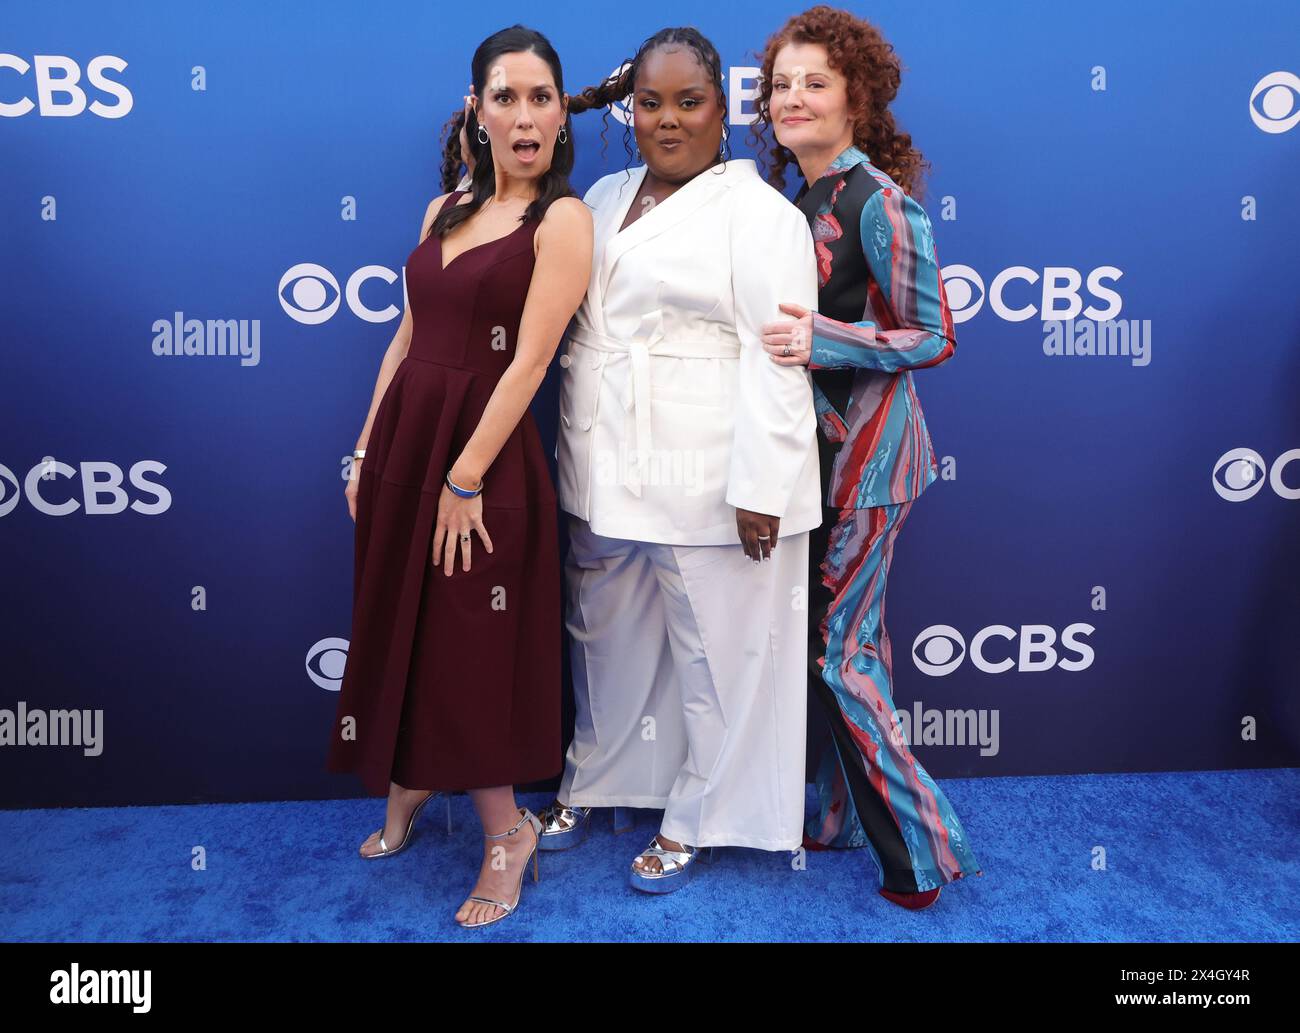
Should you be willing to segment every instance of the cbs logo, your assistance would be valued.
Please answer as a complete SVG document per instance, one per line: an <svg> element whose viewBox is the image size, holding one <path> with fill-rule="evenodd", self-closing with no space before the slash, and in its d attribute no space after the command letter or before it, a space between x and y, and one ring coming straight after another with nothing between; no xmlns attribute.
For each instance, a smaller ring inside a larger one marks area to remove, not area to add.
<svg viewBox="0 0 1300 1033"><path fill-rule="evenodd" d="M345 300L353 314L369 322L382 323L398 317L401 311L391 303L381 309L370 308L361 299L362 285L372 280L380 280L389 286L398 279L398 274L384 266L370 265L360 268L349 277L345 288L341 292L337 280L327 268L313 263L299 263L288 270L281 278L278 290L279 301L284 311L294 320L307 325L319 325L329 320L339 308L341 301ZM405 302L405 286L403 282L403 293Z"/></svg>
<svg viewBox="0 0 1300 1033"><path fill-rule="evenodd" d="M113 119L124 117L133 109L133 95L125 85L106 76L104 71L122 72L128 63L119 57L104 55L93 58L86 68L86 79L95 89L116 99L115 104L106 104L98 99L88 102L87 92L80 86L81 70L76 60L66 56L34 55L32 64L13 54L0 53L0 69L11 69L23 77L32 72L37 102L26 96L15 102L0 102L0 116L19 117L36 110L44 117L66 117L79 115L87 110L98 117Z"/></svg>
<svg viewBox="0 0 1300 1033"><path fill-rule="evenodd" d="M32 507L47 516L67 516L82 508L89 515L118 514L128 508L145 515L159 515L170 508L173 497L167 488L146 478L148 473L161 474L168 468L163 463L149 460L134 463L125 478L121 467L111 462L87 461L80 463L78 469L49 457L26 473L20 492L18 477L7 467L0 464L0 518L11 513L24 494ZM56 501L46 495L67 494L41 485L59 478L79 478L80 502L75 491L69 496ZM122 485L127 478L132 487L155 501L146 502L138 498L131 502Z"/></svg>
<svg viewBox="0 0 1300 1033"><path fill-rule="evenodd" d="M1283 482L1282 472L1289 463L1300 458L1300 449L1293 449L1280 454L1270 468L1261 455L1253 449L1243 447L1230 450L1216 460L1212 474L1212 485L1220 497L1230 502L1240 502L1248 500L1260 491L1268 474L1267 480L1277 495L1286 500L1300 499L1300 488L1290 488Z"/></svg>
<svg viewBox="0 0 1300 1033"><path fill-rule="evenodd" d="M1286 132L1300 123L1300 77L1285 71L1277 71L1264 76L1252 89L1248 105L1250 116L1257 127L1267 133L1276 134Z"/></svg>
<svg viewBox="0 0 1300 1033"><path fill-rule="evenodd" d="M1081 671L1091 666L1095 657L1093 648L1082 639L1096 630L1087 623L1072 623L1060 635L1058 652L1056 630L1046 625L1023 625L1019 630L1003 625L992 625L981 630L972 638L968 647L961 633L948 625L932 625L918 634L912 644L912 655L917 668L928 675L939 677L952 673L968 655L974 666L985 673L996 674L1013 669L1022 672L1045 671L1054 668L1070 671ZM986 645L993 639L1005 640L998 651L1004 655L996 659L985 655Z"/></svg>
<svg viewBox="0 0 1300 1033"><path fill-rule="evenodd" d="M1038 315L1042 321L1066 321L1075 319L1082 313L1086 319L1101 321L1117 318L1122 308L1122 297L1105 284L1122 278L1123 272L1114 266L1099 266L1087 274L1086 287L1092 298L1106 303L1106 307L1085 306L1079 290L1085 285L1083 274L1070 267L1045 267L1041 273L1026 266L1014 266L999 272L987 289L977 271L966 265L952 265L942 268L944 289L954 323L960 323L974 317L987 301L1000 318L1013 322L1029 320ZM1022 281L1032 286L1042 280L1036 304L1030 303L1013 309L1004 298L1004 291L1012 281Z"/></svg>
<svg viewBox="0 0 1300 1033"><path fill-rule="evenodd" d="M309 649L306 659L306 671L311 681L319 687L328 691L340 691L350 643L347 639L329 637L314 643Z"/></svg>

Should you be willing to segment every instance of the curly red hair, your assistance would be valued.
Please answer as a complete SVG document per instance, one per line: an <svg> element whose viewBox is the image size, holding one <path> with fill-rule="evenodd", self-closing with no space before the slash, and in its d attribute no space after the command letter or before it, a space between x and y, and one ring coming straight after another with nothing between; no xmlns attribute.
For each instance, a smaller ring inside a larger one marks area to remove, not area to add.
<svg viewBox="0 0 1300 1033"><path fill-rule="evenodd" d="M853 143L879 168L888 174L908 195L920 200L923 189L922 177L929 164L912 144L911 134L899 130L888 107L897 94L901 81L901 61L875 25L849 12L826 5L818 5L790 18L767 42L762 55L755 118L750 130L762 161L768 148L767 136L771 128L770 105L773 65L778 52L788 43L813 43L825 47L831 67L846 77L848 106L853 130ZM773 134L767 180L780 190L785 186L785 170L796 159L792 152L777 142Z"/></svg>

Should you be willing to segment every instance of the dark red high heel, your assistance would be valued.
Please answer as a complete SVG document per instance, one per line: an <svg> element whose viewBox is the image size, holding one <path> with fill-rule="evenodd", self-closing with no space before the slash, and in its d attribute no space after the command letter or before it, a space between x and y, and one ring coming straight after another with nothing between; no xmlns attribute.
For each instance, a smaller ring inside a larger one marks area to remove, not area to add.
<svg viewBox="0 0 1300 1033"><path fill-rule="evenodd" d="M900 893L880 888L879 893L888 900L905 908L913 910L920 910L930 906L936 902L940 894L942 887L938 887L927 891L916 893Z"/></svg>

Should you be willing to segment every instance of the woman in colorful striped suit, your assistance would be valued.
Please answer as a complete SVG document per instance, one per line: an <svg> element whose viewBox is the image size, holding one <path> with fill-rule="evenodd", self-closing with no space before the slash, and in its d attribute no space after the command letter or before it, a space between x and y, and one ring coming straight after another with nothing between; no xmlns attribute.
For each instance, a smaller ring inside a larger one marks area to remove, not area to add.
<svg viewBox="0 0 1300 1033"><path fill-rule="evenodd" d="M824 521L811 538L809 689L824 705L833 737L818 770L819 812L807 820L804 845L814 848L869 846L880 872L884 897L907 908L932 905L944 884L979 870L967 837L947 798L911 753L892 702L890 641L883 625L885 587L895 540L915 499L937 476L937 465L911 371L938 365L954 354L955 338L929 220L912 195L923 161L886 108L900 85L899 62L874 26L848 12L820 5L790 19L766 44L755 127L761 141L768 128L776 137L768 182L782 189L786 165L795 160L806 181L796 200L812 227L818 266L818 312L788 303L780 307L791 319L765 326L764 344L776 364L808 366L813 379L825 504Z"/></svg>

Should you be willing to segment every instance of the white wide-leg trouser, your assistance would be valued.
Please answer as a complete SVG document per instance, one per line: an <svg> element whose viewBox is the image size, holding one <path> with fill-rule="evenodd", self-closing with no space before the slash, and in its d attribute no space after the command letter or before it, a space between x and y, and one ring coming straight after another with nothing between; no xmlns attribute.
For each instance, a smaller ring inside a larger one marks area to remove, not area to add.
<svg viewBox="0 0 1300 1033"><path fill-rule="evenodd" d="M577 722L557 799L570 806L663 808L662 835L696 847L731 845L769 850L795 850L802 844L805 778L808 533L780 537L770 559L758 564L744 555L742 544L679 546L610 538L594 534L585 520L569 515L570 548L566 563L566 622L570 637Z"/></svg>

